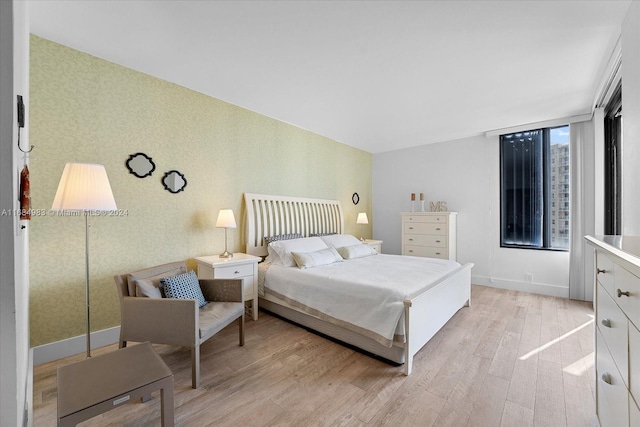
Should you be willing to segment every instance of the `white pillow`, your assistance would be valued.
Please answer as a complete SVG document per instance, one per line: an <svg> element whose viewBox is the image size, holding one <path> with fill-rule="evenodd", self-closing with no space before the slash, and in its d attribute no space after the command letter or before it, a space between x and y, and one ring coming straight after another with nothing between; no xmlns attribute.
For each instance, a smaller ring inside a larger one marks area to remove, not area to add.
<svg viewBox="0 0 640 427"><path fill-rule="evenodd" d="M338 253L345 259L352 259L365 257L378 254L370 245L360 243L355 245L341 247L337 249Z"/></svg>
<svg viewBox="0 0 640 427"><path fill-rule="evenodd" d="M322 236L320 237L328 246L332 246L337 248L359 244L363 243L353 235L345 234L335 234L333 235Z"/></svg>
<svg viewBox="0 0 640 427"><path fill-rule="evenodd" d="M328 246L324 243L320 237L308 237L306 238L276 241L269 244L269 247L278 255L281 265L288 267L292 267L297 266L291 252L313 252L319 250L328 248Z"/></svg>
<svg viewBox="0 0 640 427"><path fill-rule="evenodd" d="M292 252L292 255L299 268L303 269L332 264L336 262L343 262L342 258L335 248L332 247L312 252Z"/></svg>

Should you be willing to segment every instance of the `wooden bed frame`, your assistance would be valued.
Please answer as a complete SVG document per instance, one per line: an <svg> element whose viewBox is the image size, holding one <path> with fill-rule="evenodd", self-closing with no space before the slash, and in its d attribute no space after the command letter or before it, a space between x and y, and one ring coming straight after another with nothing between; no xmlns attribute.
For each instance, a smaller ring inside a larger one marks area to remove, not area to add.
<svg viewBox="0 0 640 427"><path fill-rule="evenodd" d="M269 295L259 298L259 306L294 322L383 358L398 363L404 363L404 372L407 376L412 372L413 357L447 322L461 307L470 305L471 289L471 269L474 264L468 263L439 279L437 283L422 293L410 296L404 301L405 343L388 348L371 339L341 327L321 320ZM263 238L281 234L299 233L306 237L312 234L344 232L344 218L340 202L336 200L329 200L267 195L245 193L246 220L245 225L246 253L258 256L266 256L268 250Z"/></svg>

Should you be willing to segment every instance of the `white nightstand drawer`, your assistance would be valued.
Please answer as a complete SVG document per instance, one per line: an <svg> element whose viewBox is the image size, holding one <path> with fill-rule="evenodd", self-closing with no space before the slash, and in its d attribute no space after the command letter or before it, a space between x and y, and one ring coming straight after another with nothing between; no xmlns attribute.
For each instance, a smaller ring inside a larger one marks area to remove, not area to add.
<svg viewBox="0 0 640 427"><path fill-rule="evenodd" d="M445 248L447 247L447 235L441 235L405 234L405 241L402 243L409 245L427 246Z"/></svg>
<svg viewBox="0 0 640 427"><path fill-rule="evenodd" d="M602 285L598 285L597 289L598 307L597 305L596 319L597 325L616 365L621 374L625 384L628 384L628 319L604 289Z"/></svg>
<svg viewBox="0 0 640 427"><path fill-rule="evenodd" d="M404 255L415 256L426 257L447 259L449 254L446 248L441 248L420 246L408 245L404 245Z"/></svg>
<svg viewBox="0 0 640 427"><path fill-rule="evenodd" d="M615 289L612 296L615 301L627 315L629 319L637 326L640 326L640 279L619 265L615 265Z"/></svg>
<svg viewBox="0 0 640 427"><path fill-rule="evenodd" d="M420 234L439 235L446 236L447 232L447 226L443 224L431 223L408 223L404 225L404 232L410 234Z"/></svg>
<svg viewBox="0 0 640 427"><path fill-rule="evenodd" d="M637 402L640 402L640 332L633 324L629 324L628 328L629 332L629 386L631 393ZM634 425L640 425L640 424L631 424Z"/></svg>
<svg viewBox="0 0 640 427"><path fill-rule="evenodd" d="M214 270L214 278L240 278L246 276L253 276L253 264L245 264L243 265L232 265L221 267L216 267Z"/></svg>
<svg viewBox="0 0 640 427"><path fill-rule="evenodd" d="M596 407L601 427L617 427L629 425L629 408L628 391L602 338L602 335L596 327L597 352L596 369L597 397L598 395L597 408Z"/></svg>
<svg viewBox="0 0 640 427"><path fill-rule="evenodd" d="M614 264L611 258L604 254L600 250L597 253L597 279L605 288L608 293L613 296L614 294L615 281L614 280L615 275L614 272Z"/></svg>

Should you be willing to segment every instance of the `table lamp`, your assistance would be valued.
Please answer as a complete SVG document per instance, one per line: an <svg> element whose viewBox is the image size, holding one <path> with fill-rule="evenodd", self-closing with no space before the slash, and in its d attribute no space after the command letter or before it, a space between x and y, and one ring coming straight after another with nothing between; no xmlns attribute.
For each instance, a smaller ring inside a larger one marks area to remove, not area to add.
<svg viewBox="0 0 640 427"><path fill-rule="evenodd" d="M224 252L219 255L220 258L232 258L233 254L227 251L227 229L237 227L234 215L232 209L223 209L219 211L218 217L216 223L216 228L225 228L225 248Z"/></svg>

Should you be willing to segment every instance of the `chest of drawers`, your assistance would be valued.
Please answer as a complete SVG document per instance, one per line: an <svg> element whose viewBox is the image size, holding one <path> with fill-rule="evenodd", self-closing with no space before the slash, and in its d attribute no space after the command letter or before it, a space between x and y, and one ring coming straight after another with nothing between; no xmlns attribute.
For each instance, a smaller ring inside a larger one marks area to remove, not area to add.
<svg viewBox="0 0 640 427"><path fill-rule="evenodd" d="M456 245L456 226L457 212L401 212L402 222L402 255L406 255L456 260L457 256Z"/></svg>
<svg viewBox="0 0 640 427"><path fill-rule="evenodd" d="M640 304L640 237L624 236L603 236L595 237L587 236L586 240L596 249L595 296L596 326L595 330L596 376L596 412L601 427L615 427L640 426L640 410L638 406L640 399Z"/></svg>

